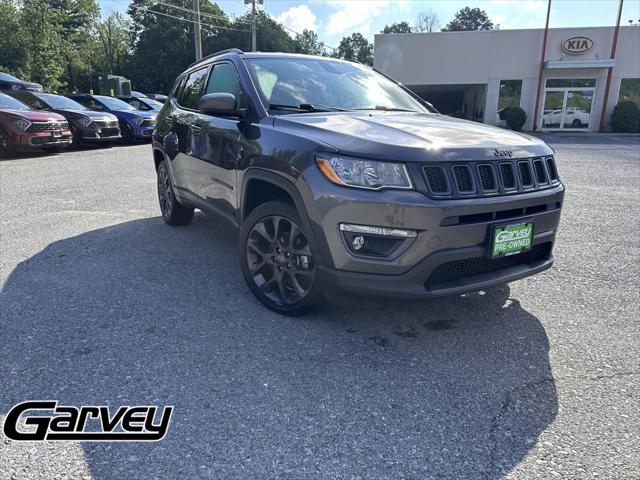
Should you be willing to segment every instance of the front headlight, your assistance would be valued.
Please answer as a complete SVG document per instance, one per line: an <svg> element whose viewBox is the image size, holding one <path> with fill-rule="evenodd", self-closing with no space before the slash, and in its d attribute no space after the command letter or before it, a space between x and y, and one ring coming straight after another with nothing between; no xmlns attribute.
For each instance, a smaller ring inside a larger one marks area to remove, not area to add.
<svg viewBox="0 0 640 480"><path fill-rule="evenodd" d="M140 126L144 120L142 117L137 116L133 116L132 119L132 120L136 125Z"/></svg>
<svg viewBox="0 0 640 480"><path fill-rule="evenodd" d="M315 159L320 169L329 180L339 185L377 190L387 188L409 189L413 188L406 165L398 163L356 159L330 154L318 154Z"/></svg>
<svg viewBox="0 0 640 480"><path fill-rule="evenodd" d="M93 123L91 119L88 117L82 117L78 119L77 122L82 128L87 128Z"/></svg>
<svg viewBox="0 0 640 480"><path fill-rule="evenodd" d="M14 121L14 125L22 132L26 132L29 127L31 126L31 122L30 122L25 119L18 119Z"/></svg>

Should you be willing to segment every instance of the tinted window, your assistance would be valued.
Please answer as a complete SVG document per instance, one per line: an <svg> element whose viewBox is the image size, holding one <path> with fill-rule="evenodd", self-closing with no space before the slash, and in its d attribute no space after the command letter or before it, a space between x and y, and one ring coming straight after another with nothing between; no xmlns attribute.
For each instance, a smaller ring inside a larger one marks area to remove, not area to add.
<svg viewBox="0 0 640 480"><path fill-rule="evenodd" d="M208 70L208 67L204 67L189 74L178 98L178 102L182 107L190 109L197 110L199 98L201 97Z"/></svg>
<svg viewBox="0 0 640 480"><path fill-rule="evenodd" d="M17 92L13 94L13 97L29 106L34 109L41 110L48 107L36 97L27 93Z"/></svg>
<svg viewBox="0 0 640 480"><path fill-rule="evenodd" d="M242 90L234 68L231 64L225 63L215 65L207 86L206 93L229 93L234 95L236 99L236 105L242 105L243 101L242 96Z"/></svg>
<svg viewBox="0 0 640 480"><path fill-rule="evenodd" d="M135 110L135 108L123 101L119 99L107 96L100 95L95 97L95 99L112 110L118 110L131 111Z"/></svg>
<svg viewBox="0 0 640 480"><path fill-rule="evenodd" d="M429 110L409 93L395 83L371 69L351 62L310 58L250 58L246 60L252 78L265 104L297 105L308 104L346 109L371 109L377 107L384 107L429 112Z"/></svg>

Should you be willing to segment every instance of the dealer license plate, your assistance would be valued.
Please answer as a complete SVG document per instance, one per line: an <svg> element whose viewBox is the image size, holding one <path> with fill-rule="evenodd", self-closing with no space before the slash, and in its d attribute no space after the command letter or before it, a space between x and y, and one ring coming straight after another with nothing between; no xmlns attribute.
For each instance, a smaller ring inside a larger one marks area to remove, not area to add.
<svg viewBox="0 0 640 480"><path fill-rule="evenodd" d="M522 253L531 250L533 237L533 222L523 223L510 225L496 226L493 231L491 246L491 257L494 258Z"/></svg>

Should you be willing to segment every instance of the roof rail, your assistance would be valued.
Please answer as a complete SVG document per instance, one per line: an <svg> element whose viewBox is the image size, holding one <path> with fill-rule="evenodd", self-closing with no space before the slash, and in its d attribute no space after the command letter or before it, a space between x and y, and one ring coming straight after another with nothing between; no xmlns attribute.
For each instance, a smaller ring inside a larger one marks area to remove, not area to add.
<svg viewBox="0 0 640 480"><path fill-rule="evenodd" d="M188 68L190 68L195 65L203 61L213 57L228 53L232 53L243 54L245 53L240 49L236 48L228 48L230 49L225 49L208 55L199 60L196 61L191 64Z"/></svg>

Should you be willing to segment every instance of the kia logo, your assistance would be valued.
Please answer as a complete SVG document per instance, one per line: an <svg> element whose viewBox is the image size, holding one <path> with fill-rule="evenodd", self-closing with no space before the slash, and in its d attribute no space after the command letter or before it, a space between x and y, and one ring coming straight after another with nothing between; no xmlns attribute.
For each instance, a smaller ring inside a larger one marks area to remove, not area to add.
<svg viewBox="0 0 640 480"><path fill-rule="evenodd" d="M576 36L578 37L573 37L566 40L562 43L562 50L569 54L580 54L585 53L590 50L593 46L593 42L590 38L581 36Z"/></svg>

